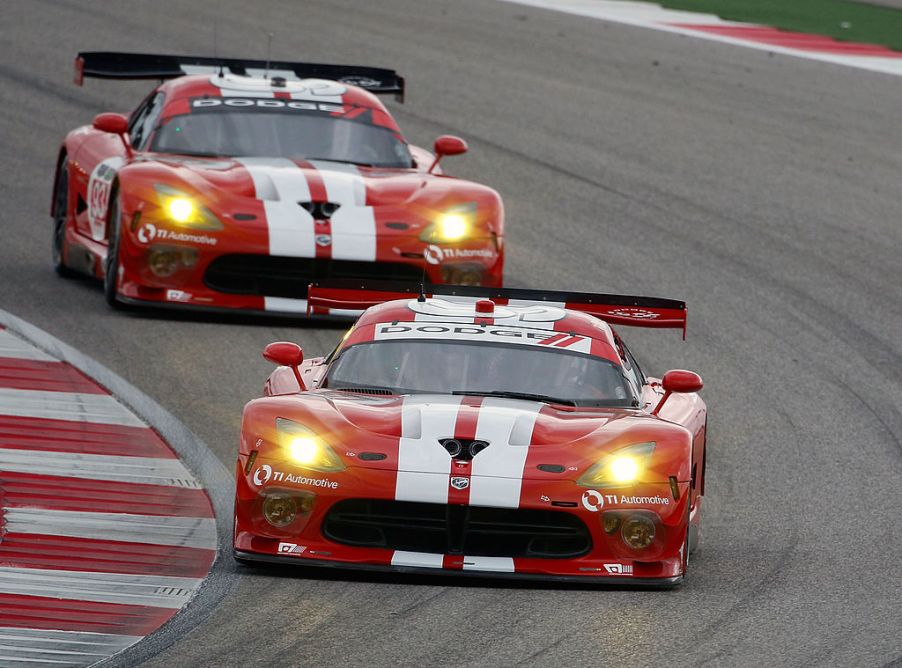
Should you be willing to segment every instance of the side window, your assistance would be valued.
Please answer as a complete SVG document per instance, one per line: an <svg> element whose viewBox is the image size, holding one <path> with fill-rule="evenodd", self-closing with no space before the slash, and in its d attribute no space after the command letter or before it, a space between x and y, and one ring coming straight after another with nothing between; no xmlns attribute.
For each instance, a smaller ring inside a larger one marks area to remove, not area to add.
<svg viewBox="0 0 902 668"><path fill-rule="evenodd" d="M132 146L137 150L144 150L146 144L149 136L157 121L163 108L164 96L163 92L157 92L146 100L144 104L139 108L130 121L129 128L129 136Z"/></svg>
<svg viewBox="0 0 902 668"><path fill-rule="evenodd" d="M630 352L625 346L619 336L614 334L615 345L623 363L623 368L626 376L635 389L637 395L641 393L645 380L641 370Z"/></svg>

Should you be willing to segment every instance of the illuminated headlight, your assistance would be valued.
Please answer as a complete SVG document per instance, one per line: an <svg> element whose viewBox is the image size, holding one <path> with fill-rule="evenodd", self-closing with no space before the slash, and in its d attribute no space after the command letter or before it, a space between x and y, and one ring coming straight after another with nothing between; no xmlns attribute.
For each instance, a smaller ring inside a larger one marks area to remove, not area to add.
<svg viewBox="0 0 902 668"><path fill-rule="evenodd" d="M284 418L277 418L276 423L279 439L288 461L300 468L324 472L333 472L340 471L346 468L343 462L329 445L318 435L303 425Z"/></svg>
<svg viewBox="0 0 902 668"><path fill-rule="evenodd" d="M179 225L198 230L218 230L223 229L223 224L209 209L201 205L188 194L164 184L157 184L155 188L161 206L166 216L170 221Z"/></svg>
<svg viewBox="0 0 902 668"><path fill-rule="evenodd" d="M646 442L625 447L607 455L594 465L576 482L580 485L587 487L616 486L626 485L641 481L651 459L655 446L655 442Z"/></svg>
<svg viewBox="0 0 902 668"><path fill-rule="evenodd" d="M434 242L455 242L472 235L475 217L476 207L475 203L456 207L440 213L435 217L433 223L426 228L420 236L421 241Z"/></svg>

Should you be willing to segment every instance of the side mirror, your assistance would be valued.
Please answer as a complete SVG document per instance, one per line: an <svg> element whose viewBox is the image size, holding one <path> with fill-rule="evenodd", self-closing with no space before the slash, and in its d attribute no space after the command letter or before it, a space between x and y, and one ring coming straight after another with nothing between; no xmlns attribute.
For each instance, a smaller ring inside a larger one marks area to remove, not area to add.
<svg viewBox="0 0 902 668"><path fill-rule="evenodd" d="M450 135L442 135L435 140L434 147L435 158L427 173L432 173L442 158L447 155L457 155L465 153L468 149L467 143L462 139L458 137Z"/></svg>
<svg viewBox="0 0 902 668"><path fill-rule="evenodd" d="M697 392L703 388L703 381L699 375L691 371L683 370L672 370L665 373L662 380L662 386L665 392L655 409L652 411L652 415L658 415L668 398L674 393L690 393Z"/></svg>
<svg viewBox="0 0 902 668"><path fill-rule="evenodd" d="M92 124L95 129L103 132L120 135L125 135L128 131L128 120L124 115L116 113L101 113L94 117Z"/></svg>
<svg viewBox="0 0 902 668"><path fill-rule="evenodd" d="M300 346L291 342L274 342L269 344L264 348L263 357L267 360L281 366L286 366L291 368L302 391L307 389L300 375L299 366L303 361L304 357Z"/></svg>
<svg viewBox="0 0 902 668"><path fill-rule="evenodd" d="M116 113L100 113L93 119L92 126L99 131L118 135L124 147L127 157L133 156L133 150L127 137L128 127L128 119L124 115Z"/></svg>
<svg viewBox="0 0 902 668"><path fill-rule="evenodd" d="M697 392L703 388L703 382L700 376L692 371L682 370L672 370L666 372L662 380L662 386L666 392L688 393Z"/></svg>

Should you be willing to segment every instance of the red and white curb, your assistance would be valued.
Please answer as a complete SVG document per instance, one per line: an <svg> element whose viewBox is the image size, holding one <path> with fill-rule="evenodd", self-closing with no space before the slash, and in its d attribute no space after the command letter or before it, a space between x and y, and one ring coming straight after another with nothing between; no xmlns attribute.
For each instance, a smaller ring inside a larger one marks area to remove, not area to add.
<svg viewBox="0 0 902 668"><path fill-rule="evenodd" d="M87 666L118 653L162 626L193 598L210 570L217 553L217 529L210 497L168 444L137 415L91 378L0 325L0 666Z"/></svg>
<svg viewBox="0 0 902 668"><path fill-rule="evenodd" d="M827 62L895 75L902 75L902 53L879 45L840 41L829 37L781 30L765 25L726 21L714 15L666 9L656 4L623 0L502 0L507 2L624 24L674 33L808 59Z"/></svg>

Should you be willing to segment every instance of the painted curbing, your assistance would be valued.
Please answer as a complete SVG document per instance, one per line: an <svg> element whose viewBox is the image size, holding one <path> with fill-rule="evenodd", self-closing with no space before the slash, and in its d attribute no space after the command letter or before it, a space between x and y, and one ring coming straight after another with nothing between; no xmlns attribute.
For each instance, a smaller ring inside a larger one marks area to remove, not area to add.
<svg viewBox="0 0 902 668"><path fill-rule="evenodd" d="M103 387L122 404L138 416L169 445L206 490L216 520L210 520L210 529L215 531L216 556L208 573L186 605L160 627L139 640L123 636L123 647L109 658L98 655L96 664L108 667L133 666L155 655L203 622L238 582L234 562L228 558L231 549L232 511L234 481L229 471L204 443L166 409L106 367L44 331L0 308L0 325L30 343L40 351L33 356L39 359L45 354L47 358L67 363ZM0 639L1 643L12 647L39 632L23 629L14 633L12 639ZM143 591L141 579L125 579L139 591ZM90 645L92 634L88 633L86 637L72 640ZM77 586L78 576L71 580L61 579L69 586ZM62 635L62 632L46 631L47 635Z"/></svg>

